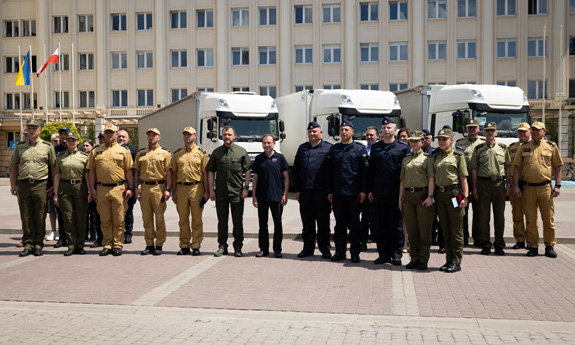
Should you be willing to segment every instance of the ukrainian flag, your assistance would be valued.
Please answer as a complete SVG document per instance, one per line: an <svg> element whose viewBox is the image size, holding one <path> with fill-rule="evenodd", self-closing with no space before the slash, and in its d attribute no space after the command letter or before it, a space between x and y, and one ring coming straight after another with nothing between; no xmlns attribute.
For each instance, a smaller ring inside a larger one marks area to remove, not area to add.
<svg viewBox="0 0 575 345"><path fill-rule="evenodd" d="M18 74L16 80L16 85L19 86L23 86L32 84L31 83L30 77L31 78L30 55L30 51L29 50L27 54L25 57L24 61L21 66Z"/></svg>

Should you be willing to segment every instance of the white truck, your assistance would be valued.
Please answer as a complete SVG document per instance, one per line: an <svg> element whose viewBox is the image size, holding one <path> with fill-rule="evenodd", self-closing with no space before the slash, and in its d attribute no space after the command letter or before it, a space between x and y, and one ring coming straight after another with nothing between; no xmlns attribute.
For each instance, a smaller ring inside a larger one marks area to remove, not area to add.
<svg viewBox="0 0 575 345"><path fill-rule="evenodd" d="M253 160L257 154L263 152L261 141L264 134L271 134L278 140L285 137L283 123L278 117L278 111L274 100L269 96L262 96L252 93L240 92L228 93L196 92L181 100L139 119L139 141L140 147L146 147L146 129L153 127L158 128L162 134L161 145L173 151L178 148L183 146L182 135L182 129L187 126L193 126L197 132L197 144L204 148L209 154L216 148L222 145L222 131L225 125L230 125L235 128L236 136L235 142L246 149ZM277 140L275 149L279 151L281 143Z"/></svg>
<svg viewBox="0 0 575 345"><path fill-rule="evenodd" d="M354 139L365 144L365 129L369 126L381 127L381 121L384 116L392 117L399 126L402 124L401 109L397 98L392 92L372 90L354 90L338 89L334 90L320 89L306 90L280 97L276 99L280 119L284 121L286 131L288 135L281 143L281 149L289 165L292 166L299 145L307 141L307 122L316 121L321 126L323 133L323 139L329 142L335 143L339 141L339 128L343 119L349 119L354 125Z"/></svg>
<svg viewBox="0 0 575 345"><path fill-rule="evenodd" d="M479 135L483 135L482 128L487 121L493 121L497 123L498 141L508 145L517 141L516 129L521 122L531 123L531 118L529 114L529 105L525 93L518 87L491 85L459 84L461 85L423 85L395 92L402 108L402 113L406 120L406 126L413 130L429 129L435 135L445 125L449 125L456 134L455 140L464 136L466 119L473 118L477 119L481 127Z"/></svg>

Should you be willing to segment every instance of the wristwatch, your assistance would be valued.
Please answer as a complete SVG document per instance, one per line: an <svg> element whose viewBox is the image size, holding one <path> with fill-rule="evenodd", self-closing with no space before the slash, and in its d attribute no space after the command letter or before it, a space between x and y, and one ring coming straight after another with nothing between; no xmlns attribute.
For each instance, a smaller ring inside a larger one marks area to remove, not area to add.
<svg viewBox="0 0 575 345"><path fill-rule="evenodd" d="M171 188L167 188L164 190L170 193L172 193L172 189Z"/></svg>
<svg viewBox="0 0 575 345"><path fill-rule="evenodd" d="M555 184L554 188L555 187L559 189L561 188L561 184Z"/></svg>

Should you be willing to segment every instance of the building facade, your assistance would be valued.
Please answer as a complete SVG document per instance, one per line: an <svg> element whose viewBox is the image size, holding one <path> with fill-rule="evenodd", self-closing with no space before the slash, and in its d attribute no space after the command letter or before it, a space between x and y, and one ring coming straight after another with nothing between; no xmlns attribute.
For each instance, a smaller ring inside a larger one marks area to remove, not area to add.
<svg viewBox="0 0 575 345"><path fill-rule="evenodd" d="M2 77L0 84L0 144L0 167L9 155L6 149L9 139L18 140L20 124L20 105L24 108L23 117L42 116L48 121L63 118L89 124L102 117L120 124L133 125L138 117L178 100L197 90L225 92L250 91L275 97L308 88L362 88L394 91L423 84L442 84L471 83L516 85L526 92L534 109L546 108L556 112L560 101L575 97L575 69L571 68L575 54L575 0L410 0L406 1L302 0L54 0L4 0L0 2ZM22 86L22 97L15 81L20 61L30 48L34 72L58 47L61 55L59 67L50 66L39 79L34 76L34 96L30 97L32 86Z"/></svg>

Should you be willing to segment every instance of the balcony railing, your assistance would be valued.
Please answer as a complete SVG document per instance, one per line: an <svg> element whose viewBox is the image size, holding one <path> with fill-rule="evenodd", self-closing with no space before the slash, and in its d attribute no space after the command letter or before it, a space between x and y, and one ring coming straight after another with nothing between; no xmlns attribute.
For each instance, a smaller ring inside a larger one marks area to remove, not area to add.
<svg viewBox="0 0 575 345"><path fill-rule="evenodd" d="M104 116L108 118L119 119L136 119L157 110L156 108L112 108L104 109L80 108L75 111L75 117L85 119L95 118ZM43 110L35 110L34 115L30 109L24 109L22 112L22 117L26 119L33 116L53 121L58 120L62 117L62 119L71 120L72 118L72 113L71 109L63 109L61 115L58 110L50 109L47 115ZM15 120L20 118L20 110L0 110L0 120Z"/></svg>

